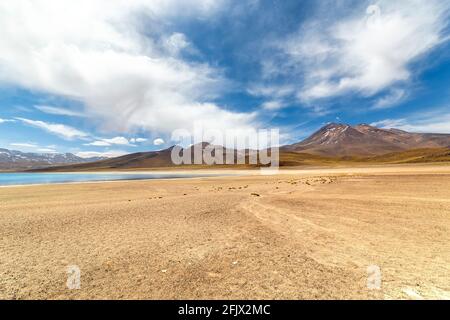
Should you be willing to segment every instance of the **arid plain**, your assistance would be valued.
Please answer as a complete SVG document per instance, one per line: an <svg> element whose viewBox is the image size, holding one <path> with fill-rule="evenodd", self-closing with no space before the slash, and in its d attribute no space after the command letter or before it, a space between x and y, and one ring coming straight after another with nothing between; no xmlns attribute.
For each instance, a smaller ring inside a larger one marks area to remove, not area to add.
<svg viewBox="0 0 450 320"><path fill-rule="evenodd" d="M239 176L187 179L73 184L0 188L0 298L9 299L298 299L450 299L450 164L426 164L329 169L285 170L275 175L263 176L257 171L240 172ZM367 288L367 266L379 265L382 280L380 290ZM67 267L77 265L81 272L81 288L70 290L67 286Z"/></svg>

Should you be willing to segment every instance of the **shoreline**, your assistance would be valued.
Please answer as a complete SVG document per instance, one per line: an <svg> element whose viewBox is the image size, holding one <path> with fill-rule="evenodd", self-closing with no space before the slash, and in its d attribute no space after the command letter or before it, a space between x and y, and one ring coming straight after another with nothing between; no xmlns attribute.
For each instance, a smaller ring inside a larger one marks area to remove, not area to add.
<svg viewBox="0 0 450 320"><path fill-rule="evenodd" d="M127 182L150 181L159 181L182 180L186 180L207 178L228 177L237 177L242 175L237 174L229 175L211 174L209 175L203 175L186 177L156 178L146 178L126 179L108 180L74 181L60 182L38 183L20 184L4 185L0 185L0 188L6 188L29 187L45 186L56 185L66 185L89 184L116 183L121 182ZM132 173L118 173L120 172L112 173L102 173L90 173L93 174L118 174L116 175L125 174L134 174ZM80 173L70 172L73 174L78 174ZM68 173L59 173L62 174L70 174ZM142 174L147 174L145 173L139 173Z"/></svg>
<svg viewBox="0 0 450 320"><path fill-rule="evenodd" d="M22 184L6 185L0 185L0 188L36 186L58 185L95 184L118 182L178 180L207 178L254 176L269 176L298 175L304 177L318 175L330 175L343 176L348 175L363 174L369 170L371 175L385 175L396 174L400 175L415 174L439 174L450 175L450 164L436 163L438 164L422 163L420 164L409 164L405 165L399 164L338 167L291 168L281 168L275 172L265 173L259 169L221 169L165 170L159 171L153 170L131 171L93 171L85 172L81 171L55 172L0 172L0 174L32 174L71 175L164 175L193 175L189 177L147 178L90 181L76 181Z"/></svg>

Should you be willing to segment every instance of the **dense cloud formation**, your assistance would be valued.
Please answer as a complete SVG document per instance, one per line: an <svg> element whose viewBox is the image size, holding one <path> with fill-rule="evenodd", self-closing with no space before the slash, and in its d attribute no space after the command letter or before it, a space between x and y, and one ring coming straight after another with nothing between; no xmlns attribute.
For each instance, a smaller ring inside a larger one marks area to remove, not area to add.
<svg viewBox="0 0 450 320"><path fill-rule="evenodd" d="M227 85L220 70L203 63L195 63L181 58L180 52L192 46L186 36L180 32L168 34L165 27L171 20L186 17L212 19L217 11L226 5L226 1L208 0L131 1L111 0L54 1L50 0L19 0L15 1L1 1L0 7L0 81L81 101L85 106L85 116L97 120L104 127L126 132L136 129L146 129L159 132L169 132L178 128L190 127L195 120L207 126L216 128L235 127L248 127L254 115L227 111L209 101L220 93ZM64 113L54 108L41 107L45 112Z"/></svg>

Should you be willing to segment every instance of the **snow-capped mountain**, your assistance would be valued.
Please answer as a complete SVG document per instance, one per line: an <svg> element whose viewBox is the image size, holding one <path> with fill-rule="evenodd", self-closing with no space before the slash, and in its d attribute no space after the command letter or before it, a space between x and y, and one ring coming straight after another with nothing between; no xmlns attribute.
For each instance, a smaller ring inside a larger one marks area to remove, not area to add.
<svg viewBox="0 0 450 320"><path fill-rule="evenodd" d="M27 153L19 151L0 148L0 169L7 170L17 170L37 168L56 165L71 164L92 162L106 159L101 157L89 158L82 158L70 153Z"/></svg>
<svg viewBox="0 0 450 320"><path fill-rule="evenodd" d="M298 143L283 147L281 150L307 153L328 156L370 156L421 148L435 148L450 147L450 134L414 133L396 129L382 129L366 124L362 124L354 126L343 124L330 123L317 131L308 138Z"/></svg>

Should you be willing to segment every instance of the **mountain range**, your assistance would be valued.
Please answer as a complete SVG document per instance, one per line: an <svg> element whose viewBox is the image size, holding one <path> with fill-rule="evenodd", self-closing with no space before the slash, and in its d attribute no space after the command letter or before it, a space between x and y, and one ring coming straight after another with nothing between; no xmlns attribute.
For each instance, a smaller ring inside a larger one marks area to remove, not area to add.
<svg viewBox="0 0 450 320"><path fill-rule="evenodd" d="M352 126L344 124L330 123L319 130L306 139L298 143L282 147L284 151L298 152L335 157L373 156L396 152L400 152L413 149L434 148L446 148L450 147L450 134L412 133L396 129L381 129L367 124L363 124Z"/></svg>
<svg viewBox="0 0 450 320"><path fill-rule="evenodd" d="M382 129L366 124L352 126L345 124L331 123L326 125L301 142L280 147L280 166L323 165L350 162L361 162L390 163L450 161L450 134L414 133L396 129ZM96 158L86 159L78 157L72 154L42 154L24 153L0 149L0 169L38 169L56 171L73 170L105 170L157 168L171 167L175 166L171 160L172 147L159 151L141 152L108 159L100 159ZM238 152L244 154L248 157L252 150L234 150L226 149L227 153L233 152L235 159ZM201 148L205 149L208 143L202 143ZM192 153L192 145L187 151Z"/></svg>
<svg viewBox="0 0 450 320"><path fill-rule="evenodd" d="M21 170L37 168L59 165L66 165L80 163L88 163L107 159L102 157L84 158L79 157L71 153L27 153L19 151L0 148L0 170Z"/></svg>

